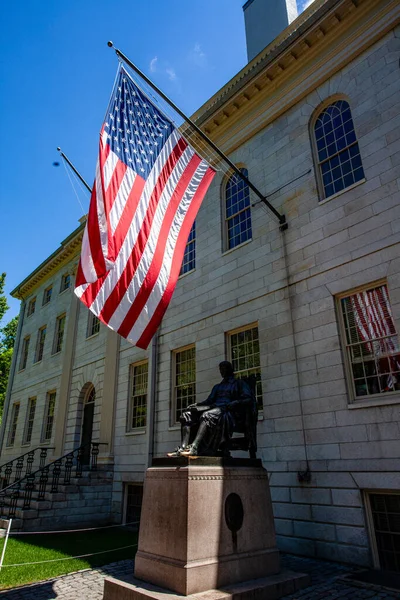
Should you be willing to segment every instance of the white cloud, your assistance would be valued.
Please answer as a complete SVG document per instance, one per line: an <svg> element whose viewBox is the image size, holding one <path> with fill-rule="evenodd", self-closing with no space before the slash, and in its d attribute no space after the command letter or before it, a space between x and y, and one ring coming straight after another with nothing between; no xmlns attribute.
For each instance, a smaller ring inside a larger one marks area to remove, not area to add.
<svg viewBox="0 0 400 600"><path fill-rule="evenodd" d="M167 69L166 67L166 72L170 81L176 81L177 77L176 73L174 69L170 67L168 67Z"/></svg>
<svg viewBox="0 0 400 600"><path fill-rule="evenodd" d="M156 67L158 59L158 58L156 55L150 62L150 72L155 72L157 67Z"/></svg>
<svg viewBox="0 0 400 600"><path fill-rule="evenodd" d="M315 0L301 0L300 5L300 11L298 12L302 12L303 11L311 5L314 1Z"/></svg>
<svg viewBox="0 0 400 600"><path fill-rule="evenodd" d="M207 57L205 53L202 49L200 43L196 42L192 50L190 51L189 56L189 60L195 65L203 68L207 66Z"/></svg>

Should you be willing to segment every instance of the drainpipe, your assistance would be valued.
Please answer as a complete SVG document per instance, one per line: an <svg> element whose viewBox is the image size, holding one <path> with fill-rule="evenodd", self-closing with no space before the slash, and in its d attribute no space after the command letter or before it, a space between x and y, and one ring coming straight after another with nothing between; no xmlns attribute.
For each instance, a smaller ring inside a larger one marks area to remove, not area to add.
<svg viewBox="0 0 400 600"><path fill-rule="evenodd" d="M155 419L155 414L157 391L158 344L159 338L159 331L158 329L152 339L152 340L149 364L149 398L147 414L147 425L146 429L147 433L147 451L145 459L145 470L151 466L152 460L154 453L154 441Z"/></svg>
<svg viewBox="0 0 400 600"><path fill-rule="evenodd" d="M10 369L8 382L6 394L3 411L2 422L0 432L0 455L1 455L8 415L11 396L17 361L17 357L19 352L20 340L25 311L26 300L22 300L21 303L16 337Z"/></svg>

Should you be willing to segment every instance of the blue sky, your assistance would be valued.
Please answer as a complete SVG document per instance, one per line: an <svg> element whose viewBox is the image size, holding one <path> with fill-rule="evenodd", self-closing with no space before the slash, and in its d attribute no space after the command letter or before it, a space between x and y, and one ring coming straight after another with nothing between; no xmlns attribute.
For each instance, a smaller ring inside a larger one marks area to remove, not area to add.
<svg viewBox="0 0 400 600"><path fill-rule="evenodd" d="M98 135L111 90L117 66L116 54L106 46L109 38L166 92L181 109L191 114L242 68L247 63L242 6L245 0L203 0L199 3L182 0L70 0L62 2L53 0L22 0L3 4L1 31L1 71L2 91L0 103L3 137L0 153L0 197L1 209L0 272L7 272L7 294L43 261L78 225L78 219L88 210L89 194L79 190L80 205L62 164L56 169L52 162L60 160L55 147L61 146L91 186L97 157ZM4 319L3 325L19 311L19 302L8 296L10 308ZM298 0L299 10L310 4L310 0Z"/></svg>

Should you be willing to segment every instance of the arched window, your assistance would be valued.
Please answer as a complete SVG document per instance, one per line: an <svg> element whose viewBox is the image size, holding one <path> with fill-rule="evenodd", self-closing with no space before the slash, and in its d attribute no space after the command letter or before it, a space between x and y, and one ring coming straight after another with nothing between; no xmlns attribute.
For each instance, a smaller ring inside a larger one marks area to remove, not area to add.
<svg viewBox="0 0 400 600"><path fill-rule="evenodd" d="M225 192L225 250L231 249L252 238L250 199L249 189L245 182L235 173L230 176L226 185ZM242 167L241 172L248 178L248 170Z"/></svg>
<svg viewBox="0 0 400 600"><path fill-rule="evenodd" d="M351 186L355 183L364 179L364 171L349 104L344 100L338 100L328 106L319 114L314 126L314 131L316 147L316 159L318 166L318 175L321 191L321 201Z"/></svg>

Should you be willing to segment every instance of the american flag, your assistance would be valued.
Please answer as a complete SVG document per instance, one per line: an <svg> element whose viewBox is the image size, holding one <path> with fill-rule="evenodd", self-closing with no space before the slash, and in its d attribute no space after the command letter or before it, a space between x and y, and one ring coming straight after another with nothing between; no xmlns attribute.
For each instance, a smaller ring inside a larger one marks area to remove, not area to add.
<svg viewBox="0 0 400 600"><path fill-rule="evenodd" d="M99 155L87 222L83 237L80 262L77 271L75 292L80 299L102 322L138 347L146 348L157 329L167 308L177 282L186 244L194 219L215 172L195 151L180 134L171 121L155 106L124 69L120 66L100 137Z"/></svg>

